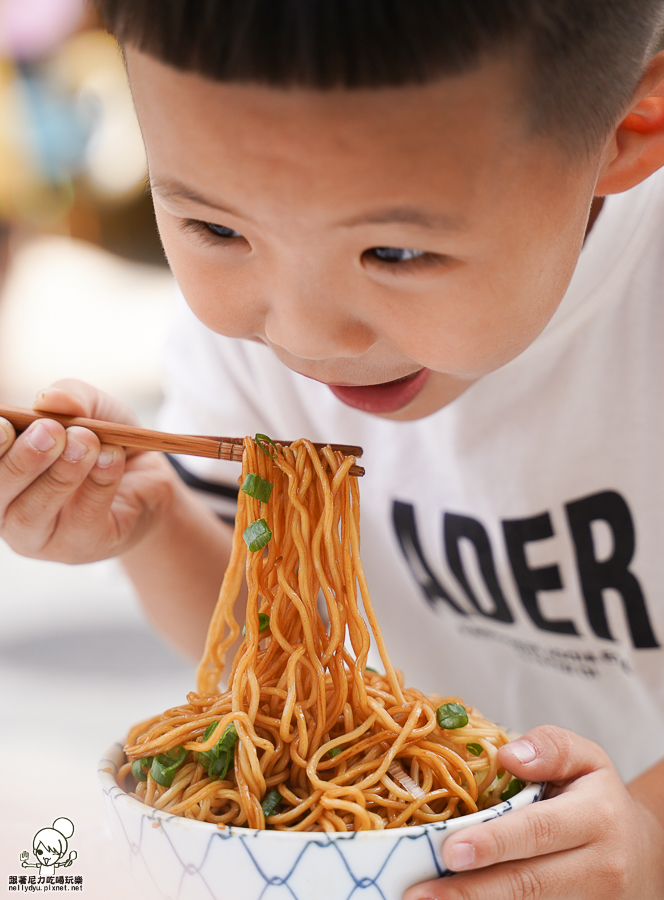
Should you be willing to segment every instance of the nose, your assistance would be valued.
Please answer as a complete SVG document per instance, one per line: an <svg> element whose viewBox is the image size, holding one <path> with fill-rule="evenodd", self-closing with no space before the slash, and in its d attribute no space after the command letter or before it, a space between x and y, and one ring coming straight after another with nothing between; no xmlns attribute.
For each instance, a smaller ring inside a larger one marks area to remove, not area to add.
<svg viewBox="0 0 664 900"><path fill-rule="evenodd" d="M300 269L290 277L281 277L277 285L273 284L265 307L264 332L268 341L300 359L315 360L358 357L367 352L376 341L376 336L371 326L362 319L359 304L353 284L341 284L335 273L305 272Z"/></svg>

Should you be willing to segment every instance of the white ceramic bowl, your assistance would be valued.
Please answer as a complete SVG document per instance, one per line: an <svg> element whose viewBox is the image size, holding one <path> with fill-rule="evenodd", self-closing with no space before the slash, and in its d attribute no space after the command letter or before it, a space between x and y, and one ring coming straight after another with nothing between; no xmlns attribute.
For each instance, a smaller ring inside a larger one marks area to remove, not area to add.
<svg viewBox="0 0 664 900"><path fill-rule="evenodd" d="M392 830L352 832L344 834L278 832L232 827L219 828L213 824L194 821L152 809L126 794L117 784L116 774L125 757L120 744L115 744L98 766L113 837L143 890L169 900L350 900L400 900L405 889L415 883L449 874L442 864L441 847L446 837L461 828L495 818L539 800L544 786L532 783L512 799L484 811L443 822Z"/></svg>

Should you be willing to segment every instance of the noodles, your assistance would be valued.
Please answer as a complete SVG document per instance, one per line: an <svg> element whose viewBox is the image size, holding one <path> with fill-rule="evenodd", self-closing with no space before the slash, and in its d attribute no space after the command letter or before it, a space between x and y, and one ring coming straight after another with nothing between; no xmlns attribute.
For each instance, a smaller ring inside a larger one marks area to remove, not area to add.
<svg viewBox="0 0 664 900"><path fill-rule="evenodd" d="M492 805L514 788L513 779L498 766L497 749L508 740L504 732L455 698L429 698L405 685L390 661L372 608L359 553L359 499L357 479L347 474L355 459L301 441L279 449L246 439L242 478L252 473L274 485L267 504L240 491L231 558L212 619L197 676L197 692L188 695L188 702L131 729L126 750L129 761L119 775L138 778L134 795L152 807L199 820L261 829L342 831L391 828L440 821ZM226 692L219 693L218 686L228 650L241 634L232 611L246 570L248 593L245 633L232 665ZM264 550L249 551L242 536L247 527L260 519L272 535ZM365 669L372 632L385 674ZM326 626L317 606L321 594L330 624ZM442 710L453 717L439 725Z"/></svg>

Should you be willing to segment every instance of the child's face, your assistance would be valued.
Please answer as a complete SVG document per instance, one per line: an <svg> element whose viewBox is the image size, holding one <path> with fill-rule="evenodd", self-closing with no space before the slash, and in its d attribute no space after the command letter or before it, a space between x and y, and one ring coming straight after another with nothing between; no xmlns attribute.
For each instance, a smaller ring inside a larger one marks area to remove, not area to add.
<svg viewBox="0 0 664 900"><path fill-rule="evenodd" d="M388 418L413 420L441 408L476 380L521 353L545 327L565 292L582 244L601 156L573 164L552 139L529 135L516 70L508 63L490 61L470 74L417 87L353 91L286 90L218 83L178 71L127 47L129 73L148 153L157 219L168 258L190 306L204 323L221 334L266 343L289 368L329 385L345 403ZM204 223L223 226L215 235Z"/></svg>
<svg viewBox="0 0 664 900"><path fill-rule="evenodd" d="M59 859L61 854L55 850L51 850L42 843L41 842L35 850L35 854L41 866L50 866Z"/></svg>

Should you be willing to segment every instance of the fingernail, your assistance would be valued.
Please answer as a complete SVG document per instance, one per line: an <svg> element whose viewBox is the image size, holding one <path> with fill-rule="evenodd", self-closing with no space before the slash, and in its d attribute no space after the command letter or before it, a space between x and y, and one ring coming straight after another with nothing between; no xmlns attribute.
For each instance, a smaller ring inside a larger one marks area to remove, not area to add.
<svg viewBox="0 0 664 900"><path fill-rule="evenodd" d="M27 438L32 447L39 452L47 452L55 446L57 440L51 434L45 424L39 422L27 432Z"/></svg>
<svg viewBox="0 0 664 900"><path fill-rule="evenodd" d="M71 462L77 462L83 459L87 454L89 449L85 444L78 440L68 432L67 436L67 440L65 449L63 453L63 458Z"/></svg>
<svg viewBox="0 0 664 900"><path fill-rule="evenodd" d="M463 870L469 868L473 865L475 857L475 848L473 844L466 842L458 842L446 853L447 861L450 868L454 871Z"/></svg>
<svg viewBox="0 0 664 900"><path fill-rule="evenodd" d="M509 744L507 748L512 755L520 762L523 764L531 763L537 756L537 751L533 744L528 741L522 740L517 740Z"/></svg>
<svg viewBox="0 0 664 900"><path fill-rule="evenodd" d="M0 419L0 446L2 446L10 439L10 434L7 427L9 423L5 419Z"/></svg>
<svg viewBox="0 0 664 900"><path fill-rule="evenodd" d="M105 468L110 467L113 463L115 459L116 455L115 451L109 450L102 450L99 455L97 461L96 465L100 468Z"/></svg>

